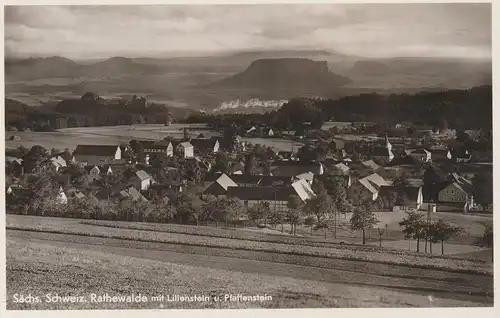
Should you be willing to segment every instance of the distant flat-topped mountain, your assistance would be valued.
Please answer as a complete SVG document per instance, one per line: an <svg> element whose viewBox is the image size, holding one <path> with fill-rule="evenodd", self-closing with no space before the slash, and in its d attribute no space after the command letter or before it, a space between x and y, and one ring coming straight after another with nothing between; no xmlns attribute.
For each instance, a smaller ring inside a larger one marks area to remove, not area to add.
<svg viewBox="0 0 500 318"><path fill-rule="evenodd" d="M281 90L294 92L296 94L317 94L324 91L350 83L350 79L346 77L330 72L326 61L314 61L309 59L299 58L282 58L280 59L262 59L254 61L245 71L241 72L209 85L222 88L254 89L266 91L273 90Z"/></svg>

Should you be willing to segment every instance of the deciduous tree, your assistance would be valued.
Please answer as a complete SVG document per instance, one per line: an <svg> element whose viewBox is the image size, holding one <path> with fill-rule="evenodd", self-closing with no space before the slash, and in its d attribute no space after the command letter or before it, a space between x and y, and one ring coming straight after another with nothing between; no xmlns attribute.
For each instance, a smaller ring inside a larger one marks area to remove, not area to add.
<svg viewBox="0 0 500 318"><path fill-rule="evenodd" d="M352 230L362 230L362 243L365 244L366 242L366 230L373 228L374 225L378 223L378 221L376 217L372 211L368 209L361 207L355 208L352 216L350 220Z"/></svg>

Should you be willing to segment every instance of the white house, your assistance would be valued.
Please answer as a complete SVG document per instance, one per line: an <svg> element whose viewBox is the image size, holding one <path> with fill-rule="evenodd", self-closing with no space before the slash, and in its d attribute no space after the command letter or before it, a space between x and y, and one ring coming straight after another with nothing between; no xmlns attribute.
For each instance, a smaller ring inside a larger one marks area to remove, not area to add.
<svg viewBox="0 0 500 318"><path fill-rule="evenodd" d="M67 166L66 160L65 160L60 156L55 156L51 158L50 159L52 168L57 172L58 172L63 168Z"/></svg>
<svg viewBox="0 0 500 318"><path fill-rule="evenodd" d="M193 145L189 142L182 142L177 145L176 150L179 155L185 158L190 158L194 157L194 149Z"/></svg>
<svg viewBox="0 0 500 318"><path fill-rule="evenodd" d="M154 181L152 177L147 173L143 170L138 170L135 174L129 181L129 183L134 185L134 187L139 189L143 191L148 189Z"/></svg>
<svg viewBox="0 0 500 318"><path fill-rule="evenodd" d="M56 202L59 204L66 204L68 203L68 199L62 187L59 188L59 193L56 198Z"/></svg>

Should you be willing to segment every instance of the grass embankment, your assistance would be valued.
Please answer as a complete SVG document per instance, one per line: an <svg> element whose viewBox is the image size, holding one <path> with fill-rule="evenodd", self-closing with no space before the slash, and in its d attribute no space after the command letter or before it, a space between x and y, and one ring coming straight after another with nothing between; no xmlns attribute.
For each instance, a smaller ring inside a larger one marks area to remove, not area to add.
<svg viewBox="0 0 500 318"><path fill-rule="evenodd" d="M218 237L141 230L105 227L79 223L82 220L39 217L31 217L7 215L7 229L44 232L130 240L198 246L223 248L274 253L320 257L348 260L356 260L375 263L398 265L419 268L437 269L461 273L469 273L491 275L494 269L483 261L466 259L458 259L442 257L431 257L415 254L391 254L381 250L365 251L351 250L346 248L324 247L265 242Z"/></svg>
<svg viewBox="0 0 500 318"><path fill-rule="evenodd" d="M314 237L298 237L275 234L259 233L252 233L239 229L215 228L200 226L197 227L188 225L149 223L117 221L91 220L84 220L79 222L82 224L107 227L148 231L183 234L208 237L261 242L286 244L340 249L361 252L380 252L397 255L417 255L424 256L428 258L450 258L466 260L471 260L466 257L462 258L454 255L449 255L419 254L413 251L368 245L354 244L347 243L341 244L338 242L322 240Z"/></svg>
<svg viewBox="0 0 500 318"><path fill-rule="evenodd" d="M377 287L355 286L260 274L236 272L195 266L178 265L161 260L153 260L136 257L128 257L82 248L64 248L36 242L26 242L11 237L7 241L7 264L6 268L7 310L32 309L36 310L51 309L75 309L194 308L270 308L339 307L437 307L484 306L489 304L462 300L442 298L402 291L393 291ZM147 296L162 295L221 295L226 294L271 295L273 300L261 302L193 302L189 303L175 302L117 303L56 303L25 304L12 302L15 293L43 297L47 294L71 295L89 297L90 293L108 293L112 296L135 294L140 293Z"/></svg>

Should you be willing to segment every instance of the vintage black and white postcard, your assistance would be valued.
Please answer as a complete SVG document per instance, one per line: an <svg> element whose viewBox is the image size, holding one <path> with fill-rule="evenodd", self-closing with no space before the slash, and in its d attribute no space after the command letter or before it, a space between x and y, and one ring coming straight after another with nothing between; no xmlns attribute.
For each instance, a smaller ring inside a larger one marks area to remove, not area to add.
<svg viewBox="0 0 500 318"><path fill-rule="evenodd" d="M494 307L493 254L493 134L492 3L249 3L235 4L42 4L30 6L11 3L4 6L4 144L6 309L31 311L121 309L172 309Z"/></svg>

